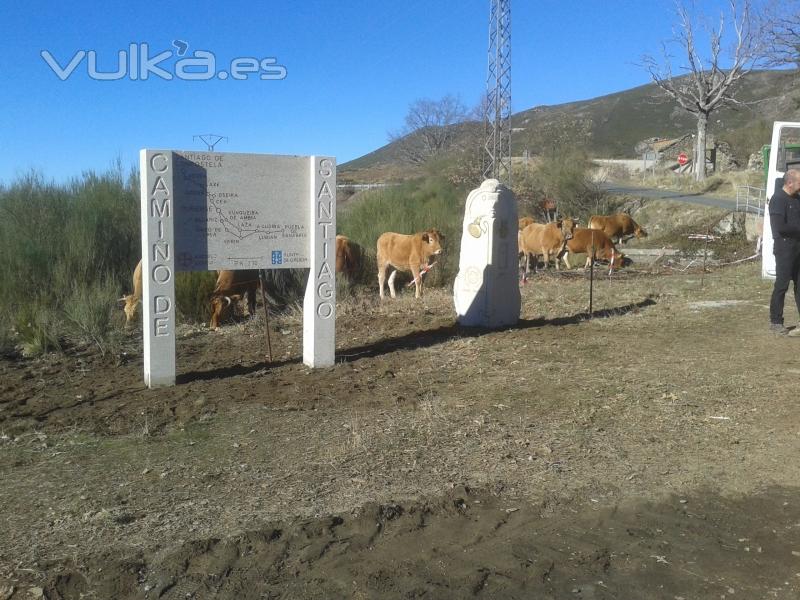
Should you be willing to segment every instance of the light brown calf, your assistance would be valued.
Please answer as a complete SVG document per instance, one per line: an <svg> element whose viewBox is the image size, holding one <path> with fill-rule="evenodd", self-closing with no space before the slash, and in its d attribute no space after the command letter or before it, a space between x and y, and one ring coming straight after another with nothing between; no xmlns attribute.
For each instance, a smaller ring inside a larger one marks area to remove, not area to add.
<svg viewBox="0 0 800 600"><path fill-rule="evenodd" d="M647 232L627 214L623 213L617 213L609 216L595 215L591 216L588 223L588 228L602 231L616 243L624 243L629 239L634 236L639 239L647 236Z"/></svg>
<svg viewBox="0 0 800 600"><path fill-rule="evenodd" d="M519 252L525 255L525 264L524 279L526 279L530 269L530 255L534 255L534 269L536 262L536 256L543 255L545 268L549 266L550 256L554 256L556 269L559 269L558 255L564 250L564 243L571 238L575 227L575 221L569 217L545 224L531 223L518 233Z"/></svg>
<svg viewBox="0 0 800 600"><path fill-rule="evenodd" d="M384 286L387 268L391 266L395 269L391 274L388 281L391 298L396 298L394 282L397 271L411 272L415 283L415 298L422 297L422 280L420 272L424 270L432 257L441 254L443 250L444 236L436 229L430 229L425 231L410 235L387 232L381 235L377 241L377 254L379 293L380 298L384 299Z"/></svg>

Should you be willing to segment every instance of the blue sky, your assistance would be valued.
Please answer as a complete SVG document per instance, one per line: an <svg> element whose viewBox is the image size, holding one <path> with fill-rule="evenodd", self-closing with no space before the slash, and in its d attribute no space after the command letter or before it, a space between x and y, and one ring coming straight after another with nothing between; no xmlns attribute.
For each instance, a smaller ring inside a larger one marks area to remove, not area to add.
<svg viewBox="0 0 800 600"><path fill-rule="evenodd" d="M340 164L387 144L387 132L401 128L408 105L418 98L456 94L467 106L476 105L485 89L489 1L455 0L391 2L271 2L71 2L31 1L23 3L4 1L0 13L0 182L7 183L33 168L50 178L63 180L87 170L103 171L118 157L126 168L136 163L139 148L203 149L195 134L216 133L230 138L216 147L218 151L287 154L324 154L336 156ZM513 0L512 5L512 102L514 112L534 107L591 98L649 83L647 73L636 64L643 53L660 53L660 41L670 37L675 17L671 0ZM227 69L234 58L272 58L287 71L284 80L261 80L255 72L244 80L168 81L152 75L145 81L97 81L89 78L87 55L65 81L60 80L39 54L46 49L63 68L79 50L96 52L98 71L114 71L118 52L145 41L152 56L170 50L174 56L158 65L168 71L177 59L176 38L190 44L185 57L198 50L213 52L217 70ZM727 4L722 0L697 2L707 11Z"/></svg>

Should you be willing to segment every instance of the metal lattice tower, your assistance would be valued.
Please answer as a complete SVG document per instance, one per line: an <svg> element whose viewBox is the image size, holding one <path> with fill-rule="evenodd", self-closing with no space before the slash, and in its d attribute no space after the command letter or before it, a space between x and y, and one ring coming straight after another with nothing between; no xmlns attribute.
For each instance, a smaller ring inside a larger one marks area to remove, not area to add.
<svg viewBox="0 0 800 600"><path fill-rule="evenodd" d="M486 89L486 100L484 116L485 141L484 164L484 178L494 178L511 185L511 126L510 122L511 106L510 76L511 71L510 54L510 0L490 0L489 40L488 57L488 71Z"/></svg>

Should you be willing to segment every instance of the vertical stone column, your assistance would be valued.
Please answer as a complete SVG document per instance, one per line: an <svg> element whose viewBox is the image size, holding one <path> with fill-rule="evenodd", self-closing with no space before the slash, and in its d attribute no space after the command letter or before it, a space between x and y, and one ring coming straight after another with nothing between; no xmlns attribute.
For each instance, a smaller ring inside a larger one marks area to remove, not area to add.
<svg viewBox="0 0 800 600"><path fill-rule="evenodd" d="M332 366L335 361L335 317L336 299L335 266L336 204L336 167L334 158L328 157L310 156L310 200L311 205L309 234L310 270L304 301L303 330L303 363L310 367L321 367Z"/></svg>
<svg viewBox="0 0 800 600"><path fill-rule="evenodd" d="M459 271L454 283L454 301L458 321L461 325L494 328L501 328L516 324L519 319L521 304L518 280L518 224L516 200L512 191L494 179L488 179L478 188L472 191L467 198L462 233Z"/></svg>
<svg viewBox="0 0 800 600"><path fill-rule="evenodd" d="M143 294L142 299L144 357L144 380L148 387L175 385L175 259L174 236L174 164L172 151L140 150L142 261Z"/></svg>

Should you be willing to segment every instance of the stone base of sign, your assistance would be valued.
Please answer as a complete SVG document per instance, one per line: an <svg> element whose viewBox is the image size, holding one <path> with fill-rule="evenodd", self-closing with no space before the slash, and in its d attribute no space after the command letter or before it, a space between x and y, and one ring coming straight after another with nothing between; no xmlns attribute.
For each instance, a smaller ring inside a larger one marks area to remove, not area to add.
<svg viewBox="0 0 800 600"><path fill-rule="evenodd" d="M489 179L468 195L463 225L459 269L454 285L454 301L458 321L461 325L491 328L501 328L516 324L519 319L521 303L518 279L518 217L516 200L512 191L493 179Z"/></svg>

